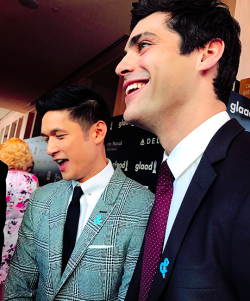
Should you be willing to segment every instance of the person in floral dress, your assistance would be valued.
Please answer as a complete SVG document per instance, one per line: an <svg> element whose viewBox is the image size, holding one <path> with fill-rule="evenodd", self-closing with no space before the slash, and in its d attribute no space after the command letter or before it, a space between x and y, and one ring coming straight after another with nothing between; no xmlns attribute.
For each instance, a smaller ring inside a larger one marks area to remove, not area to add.
<svg viewBox="0 0 250 301"><path fill-rule="evenodd" d="M18 235L18 231L20 227L22 220L25 211L31 196L36 188L38 187L38 181L35 175L29 173L33 165L33 158L30 152L28 144L22 140L17 138L9 138L7 141L0 145L0 160L8 165L8 174L6 180L6 200L7 204L6 213L6 220L4 228L4 242L0 267L0 300L3 293L5 280L8 273L10 263L13 256L16 246Z"/></svg>

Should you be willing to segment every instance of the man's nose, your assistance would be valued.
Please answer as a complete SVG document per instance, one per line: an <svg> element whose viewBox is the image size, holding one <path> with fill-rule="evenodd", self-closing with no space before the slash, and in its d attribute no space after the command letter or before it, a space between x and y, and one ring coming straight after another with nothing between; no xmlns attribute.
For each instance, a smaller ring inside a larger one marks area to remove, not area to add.
<svg viewBox="0 0 250 301"><path fill-rule="evenodd" d="M56 154L59 150L59 149L56 145L56 143L52 140L54 139L49 139L49 141L47 143L47 154L53 157L55 153Z"/></svg>
<svg viewBox="0 0 250 301"><path fill-rule="evenodd" d="M117 66L115 70L115 71L119 76L123 77L127 74L134 71L135 69L135 62L133 58L132 60L132 55L130 55L126 54Z"/></svg>

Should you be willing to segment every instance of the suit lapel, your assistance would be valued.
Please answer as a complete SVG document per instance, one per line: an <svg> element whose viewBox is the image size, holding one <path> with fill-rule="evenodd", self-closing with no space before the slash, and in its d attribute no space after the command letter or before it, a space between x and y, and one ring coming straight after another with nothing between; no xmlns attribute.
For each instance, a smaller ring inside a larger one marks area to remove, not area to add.
<svg viewBox="0 0 250 301"><path fill-rule="evenodd" d="M105 189L103 193L98 201L85 226L77 242L70 258L62 276L60 284L57 290L57 293L72 273L82 259L87 250L89 246L105 224L116 205L116 199L119 194L122 185L125 180L126 176L118 169L114 173L108 185Z"/></svg>
<svg viewBox="0 0 250 301"><path fill-rule="evenodd" d="M175 260L190 223L205 194L213 182L216 177L216 174L214 170L211 166L206 157L204 157L200 163L199 168L192 181L183 200L181 207L178 213L169 237L167 244L163 253L159 264L157 270L154 280L151 287L149 295L148 300L157 300L168 281L170 277ZM160 264L166 259L164 258L168 258L169 264L167 268L167 272L165 275L164 279L160 270Z"/></svg>
<svg viewBox="0 0 250 301"><path fill-rule="evenodd" d="M234 119L232 119L223 126L219 130L212 139L204 153L204 154L191 182L181 205L172 229L166 246L158 266L148 297L147 301L157 300L168 282L177 256L183 240L194 215L202 201L206 193L214 181L217 175L212 165L214 163L224 158L225 158L227 150L233 138L245 129ZM167 267L167 272L164 279L160 269L160 265L166 258L170 261Z"/></svg>

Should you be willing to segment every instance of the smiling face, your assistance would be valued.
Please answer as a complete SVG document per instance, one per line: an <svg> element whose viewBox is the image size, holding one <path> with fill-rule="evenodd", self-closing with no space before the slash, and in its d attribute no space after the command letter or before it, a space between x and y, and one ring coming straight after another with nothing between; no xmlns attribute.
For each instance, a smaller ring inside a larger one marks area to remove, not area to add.
<svg viewBox="0 0 250 301"><path fill-rule="evenodd" d="M63 179L68 181L72 180L76 180L82 183L92 177L105 167L106 162L102 160L104 164L101 167L100 160L101 154L99 146L96 140L95 128L96 124L92 125L88 132L84 133L80 125L76 122L69 119L69 113L66 109L61 111L48 111L44 116L42 120L42 134L47 143L47 152L53 159L57 163L62 174Z"/></svg>
<svg viewBox="0 0 250 301"><path fill-rule="evenodd" d="M157 124L167 117L173 118L188 105L188 101L194 91L196 74L195 72L196 56L194 52L189 55L180 55L180 48L181 38L176 32L169 30L166 23L169 14L158 12L148 16L140 21L133 30L125 48L125 56L116 69L116 73L124 79L124 88L126 92L125 103L126 101L126 110L123 117L128 121L156 133Z"/></svg>

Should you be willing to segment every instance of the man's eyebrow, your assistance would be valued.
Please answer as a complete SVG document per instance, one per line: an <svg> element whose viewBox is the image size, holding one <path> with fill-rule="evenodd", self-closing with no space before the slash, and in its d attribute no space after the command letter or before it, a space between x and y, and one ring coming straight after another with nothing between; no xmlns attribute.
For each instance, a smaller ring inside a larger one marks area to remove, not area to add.
<svg viewBox="0 0 250 301"><path fill-rule="evenodd" d="M50 134L54 134L58 131L62 131L62 129L58 128L56 128L52 130L51 129ZM44 137L44 136L48 137L49 136L41 132L40 135Z"/></svg>
<svg viewBox="0 0 250 301"><path fill-rule="evenodd" d="M132 37L129 43L128 47L130 48L136 44L141 37L150 37L148 36L154 37L158 37L155 33L149 32L146 32L139 34Z"/></svg>
<svg viewBox="0 0 250 301"><path fill-rule="evenodd" d="M137 35L132 37L129 43L129 48L130 48L136 44L143 34L139 34Z"/></svg>

